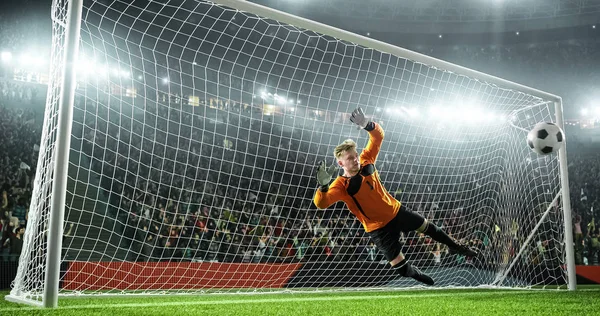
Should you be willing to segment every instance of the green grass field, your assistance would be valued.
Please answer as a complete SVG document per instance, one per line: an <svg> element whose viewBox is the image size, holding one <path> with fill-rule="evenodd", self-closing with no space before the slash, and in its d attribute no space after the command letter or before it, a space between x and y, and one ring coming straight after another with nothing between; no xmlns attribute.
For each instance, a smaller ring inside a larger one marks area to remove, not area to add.
<svg viewBox="0 0 600 316"><path fill-rule="evenodd" d="M434 290L355 292L341 292L266 294L244 294L240 295L220 294L151 297L147 296L140 297L68 298L60 299L58 309L48 310L8 302L4 300L0 303L0 315L174 315L326 315L330 316L341 315L492 315L600 315L600 286L582 286L575 292L548 290ZM4 291L3 296L9 293Z"/></svg>
<svg viewBox="0 0 600 316"><path fill-rule="evenodd" d="M192 296L133 297L75 298L67 298L59 300L59 308L50 310L12 303L4 300L0 303L0 315L240 315L435 315L600 315L600 286L583 286L575 292L548 290L435 290L356 292L328 292L305 294L251 294L235 295L215 294ZM4 291L3 296L9 293Z"/></svg>

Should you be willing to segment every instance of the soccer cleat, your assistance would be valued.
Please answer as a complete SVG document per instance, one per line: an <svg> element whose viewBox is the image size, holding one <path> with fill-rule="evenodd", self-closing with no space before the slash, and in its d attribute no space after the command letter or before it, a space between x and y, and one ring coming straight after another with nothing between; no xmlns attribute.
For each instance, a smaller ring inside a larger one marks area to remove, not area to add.
<svg viewBox="0 0 600 316"><path fill-rule="evenodd" d="M458 254L463 255L467 257L475 257L479 254L477 250L474 248L463 245L459 245L459 247L458 248L450 249L450 252L453 254Z"/></svg>
<svg viewBox="0 0 600 316"><path fill-rule="evenodd" d="M424 283L428 285L432 285L434 284L434 280L432 278L425 274L416 267L413 266L408 263L405 266L406 268L404 276L406 277L410 277L420 282Z"/></svg>
<svg viewBox="0 0 600 316"><path fill-rule="evenodd" d="M414 267L413 268L413 274L411 277L416 280L422 283L424 283L431 286L434 285L434 280L429 276L420 271L418 268Z"/></svg>

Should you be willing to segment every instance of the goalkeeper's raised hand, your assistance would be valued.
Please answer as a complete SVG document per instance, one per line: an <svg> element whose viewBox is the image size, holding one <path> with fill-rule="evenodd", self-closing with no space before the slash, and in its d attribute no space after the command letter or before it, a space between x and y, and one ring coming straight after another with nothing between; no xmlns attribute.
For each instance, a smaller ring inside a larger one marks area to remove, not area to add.
<svg viewBox="0 0 600 316"><path fill-rule="evenodd" d="M336 165L334 164L329 167L326 166L326 163L324 159L318 168L317 173L317 180L320 186L324 187L328 186L331 181L331 180L337 169Z"/></svg>
<svg viewBox="0 0 600 316"><path fill-rule="evenodd" d="M350 119L353 123L364 129L367 126L369 122L365 116L361 108L359 107L352 112Z"/></svg>

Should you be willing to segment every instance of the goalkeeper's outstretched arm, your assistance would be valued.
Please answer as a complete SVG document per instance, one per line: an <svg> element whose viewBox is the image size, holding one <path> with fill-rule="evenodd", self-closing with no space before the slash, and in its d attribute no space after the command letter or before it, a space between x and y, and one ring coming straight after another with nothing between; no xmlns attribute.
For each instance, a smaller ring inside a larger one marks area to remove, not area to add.
<svg viewBox="0 0 600 316"><path fill-rule="evenodd" d="M341 199L340 197L341 193L339 188L335 184L330 189L330 183L332 178L337 170L336 164L331 165L330 167L326 167L326 163L324 160L320 165L317 171L317 181L319 184L319 188L317 189L313 199L314 203L319 209L323 209L327 208Z"/></svg>
<svg viewBox="0 0 600 316"><path fill-rule="evenodd" d="M352 112L350 119L352 122L361 128L369 132L369 141L367 145L362 152L360 156L360 164L365 165L370 163L373 164L375 163L381 147L384 137L384 132L382 127L378 124L372 121L368 120L361 108L358 108Z"/></svg>

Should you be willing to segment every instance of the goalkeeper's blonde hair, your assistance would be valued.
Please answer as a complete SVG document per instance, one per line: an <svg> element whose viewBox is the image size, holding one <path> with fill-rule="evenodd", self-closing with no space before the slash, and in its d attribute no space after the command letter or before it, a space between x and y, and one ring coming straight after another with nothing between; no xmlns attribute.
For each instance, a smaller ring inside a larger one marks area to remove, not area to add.
<svg viewBox="0 0 600 316"><path fill-rule="evenodd" d="M334 148L334 155L336 159L340 159L340 158L344 152L351 150L356 150L357 145L355 141L351 139L346 139L346 140Z"/></svg>

